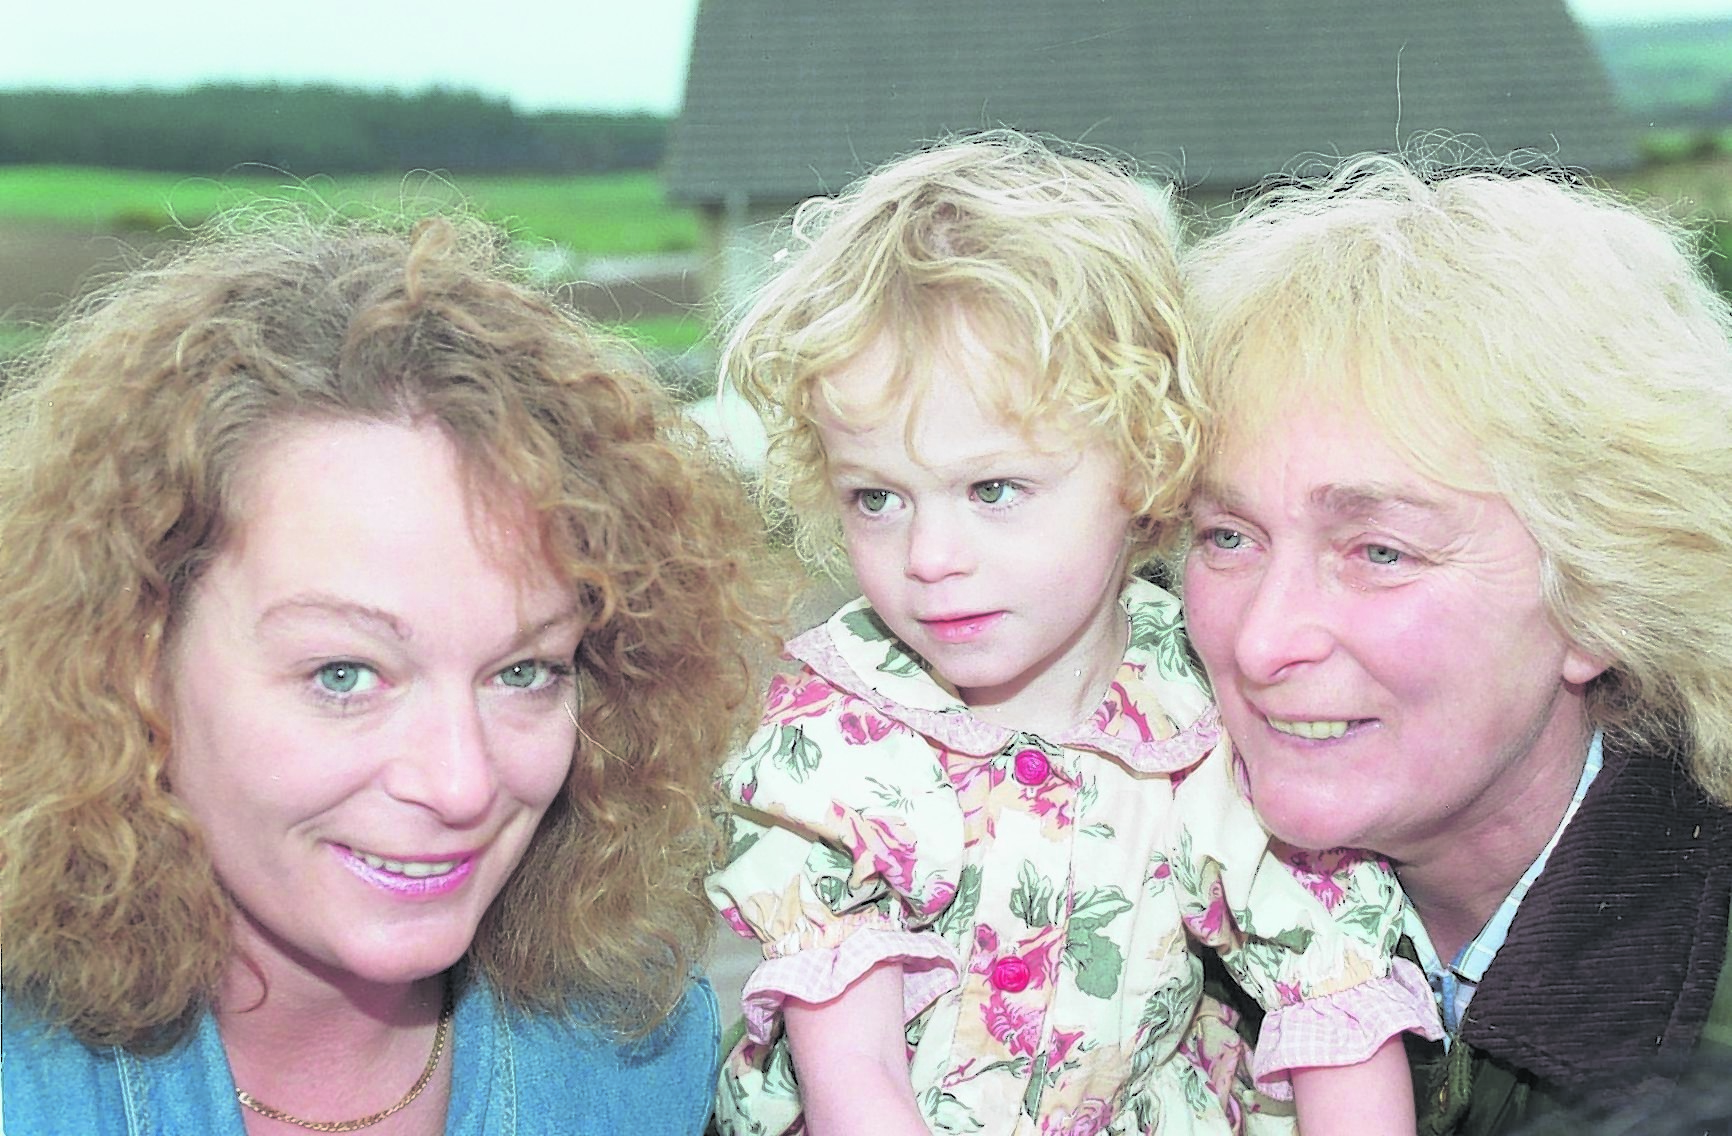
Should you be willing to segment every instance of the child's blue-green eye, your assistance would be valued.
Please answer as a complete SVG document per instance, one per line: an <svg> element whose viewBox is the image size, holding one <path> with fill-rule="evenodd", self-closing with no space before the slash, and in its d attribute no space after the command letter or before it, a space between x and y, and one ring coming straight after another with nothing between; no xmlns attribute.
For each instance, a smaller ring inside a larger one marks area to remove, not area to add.
<svg viewBox="0 0 1732 1136"><path fill-rule="evenodd" d="M974 497L984 504L993 505L1005 503L1014 498L1017 488L1006 480L992 480L976 484L973 488Z"/></svg>
<svg viewBox="0 0 1732 1136"><path fill-rule="evenodd" d="M887 510L894 500L894 494L882 489L867 489L859 491L856 498L861 509L868 514L878 514Z"/></svg>
<svg viewBox="0 0 1732 1136"><path fill-rule="evenodd" d="M376 682L376 677L368 667L349 661L340 661L323 665L315 673L315 680L324 691L333 694L344 695L371 688Z"/></svg>

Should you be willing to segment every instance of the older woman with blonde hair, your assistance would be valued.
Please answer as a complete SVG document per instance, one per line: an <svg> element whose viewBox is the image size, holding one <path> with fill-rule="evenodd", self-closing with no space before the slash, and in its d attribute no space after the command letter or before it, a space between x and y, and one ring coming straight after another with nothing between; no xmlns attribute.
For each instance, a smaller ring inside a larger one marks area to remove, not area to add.
<svg viewBox="0 0 1732 1136"><path fill-rule="evenodd" d="M1732 1044L1732 982L1726 962L1732 857L1732 320L1703 272L1688 235L1600 190L1562 178L1505 172L1421 173L1395 158L1351 160L1327 178L1275 188L1193 252L1187 267L1200 350L1207 452L1184 579L1189 623L1265 824L1301 848L1366 847L1390 858L1410 902L1405 932L1435 991L1451 1036L1443 1046L1413 1043L1422 1133L1498 1133L1560 1108L1594 1108L1664 1084Z"/></svg>
<svg viewBox="0 0 1732 1136"><path fill-rule="evenodd" d="M514 278L490 229L449 219L402 226L273 219L122 278L61 327L0 400L0 882L4 905L5 1127L13 1136L50 1132L698 1132L704 1125L718 1057L715 997L694 975L711 921L700 883L715 850L708 783L754 698L754 661L774 646L751 568L760 526L728 471L687 440L642 359Z"/></svg>

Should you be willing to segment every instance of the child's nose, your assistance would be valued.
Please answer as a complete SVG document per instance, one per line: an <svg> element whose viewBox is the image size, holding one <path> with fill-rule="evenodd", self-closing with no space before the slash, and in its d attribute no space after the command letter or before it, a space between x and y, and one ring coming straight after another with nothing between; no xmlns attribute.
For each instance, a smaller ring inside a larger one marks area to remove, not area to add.
<svg viewBox="0 0 1732 1136"><path fill-rule="evenodd" d="M939 510L917 510L909 523L905 572L910 579L929 583L969 571L971 557L965 538L959 527Z"/></svg>

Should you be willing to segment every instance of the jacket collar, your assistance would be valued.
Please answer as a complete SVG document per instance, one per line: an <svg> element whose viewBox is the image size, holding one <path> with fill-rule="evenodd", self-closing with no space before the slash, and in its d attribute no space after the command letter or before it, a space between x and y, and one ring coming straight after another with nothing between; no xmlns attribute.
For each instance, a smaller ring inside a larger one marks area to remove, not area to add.
<svg viewBox="0 0 1732 1136"><path fill-rule="evenodd" d="M1642 750L1607 738L1606 764L1515 916L1507 937L1470 1003L1459 1034L1461 1040L1509 1064L1530 1070L1545 1080L1595 1095L1614 1093L1687 1059L1703 1031L1725 955L1732 894L1732 812L1710 800L1691 779L1676 749Z"/></svg>

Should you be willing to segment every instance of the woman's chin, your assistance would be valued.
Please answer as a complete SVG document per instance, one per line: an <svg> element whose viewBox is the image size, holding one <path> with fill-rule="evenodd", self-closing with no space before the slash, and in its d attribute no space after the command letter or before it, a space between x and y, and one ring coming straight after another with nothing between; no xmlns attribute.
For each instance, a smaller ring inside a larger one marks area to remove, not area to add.
<svg viewBox="0 0 1732 1136"><path fill-rule="evenodd" d="M353 953L340 961L340 966L355 978L384 985L414 983L446 972L463 959L470 943L466 940L461 943L436 945L425 944L405 950L402 946L395 950L386 949Z"/></svg>
<svg viewBox="0 0 1732 1136"><path fill-rule="evenodd" d="M1351 809L1343 807L1338 797L1296 791L1283 787L1257 795L1257 814L1266 829L1279 841L1295 848L1316 851L1347 847L1364 848L1369 837L1363 819L1355 814L1364 808L1364 801L1352 802Z"/></svg>

